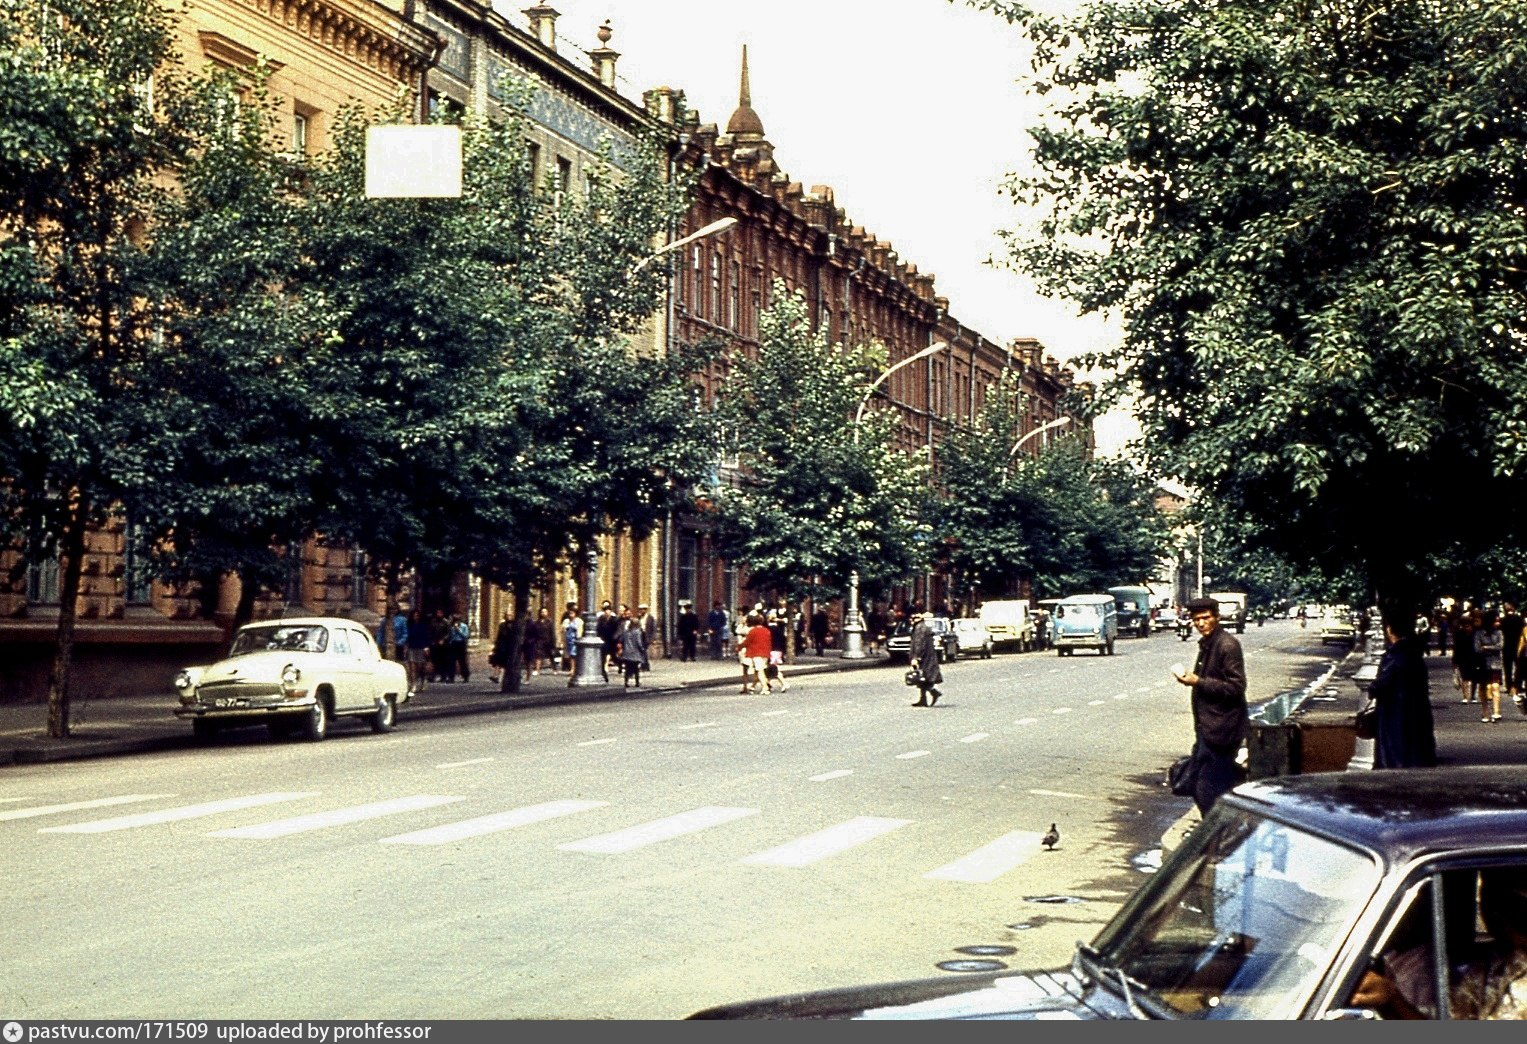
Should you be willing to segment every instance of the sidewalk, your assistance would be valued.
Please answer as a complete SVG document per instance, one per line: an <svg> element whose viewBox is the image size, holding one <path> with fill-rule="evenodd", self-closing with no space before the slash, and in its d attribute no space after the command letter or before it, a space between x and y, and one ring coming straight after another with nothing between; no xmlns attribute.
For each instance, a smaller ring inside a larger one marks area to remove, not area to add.
<svg viewBox="0 0 1527 1044"><path fill-rule="evenodd" d="M173 716L179 700L168 686L163 693L95 701L87 694L75 694L71 703L72 736L58 740L46 736L47 708L45 703L0 703L0 766L70 760L194 746L190 725ZM522 682L519 693L503 693L490 680L485 647L471 655L472 674L470 682L432 682L398 711L399 723L458 715L502 712L558 704L658 698L671 693L741 686L741 671L733 654L714 661L703 647L696 661L654 659L650 672L644 672L640 689L624 689L618 672L611 671L612 685L569 687L567 674L549 670ZM797 654L797 663L781 668L786 680L821 673L884 667L890 663L884 653L846 661L836 651L819 658L809 651Z"/></svg>

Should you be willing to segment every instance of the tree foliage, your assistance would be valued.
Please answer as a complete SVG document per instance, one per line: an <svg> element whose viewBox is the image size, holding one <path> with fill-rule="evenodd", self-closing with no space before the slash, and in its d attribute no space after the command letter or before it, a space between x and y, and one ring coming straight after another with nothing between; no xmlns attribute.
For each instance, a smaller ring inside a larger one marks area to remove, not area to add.
<svg viewBox="0 0 1527 1044"><path fill-rule="evenodd" d="M1146 463L1256 522L1256 540L1299 567L1334 576L1353 566L1387 593L1444 581L1480 583L1479 566L1518 544L1527 513L1523 484L1527 452L1527 294L1527 7L1513 0L1126 0L1095 3L1071 19L1046 17L1004 0L976 1L1015 22L1036 47L1033 87L1053 99L1049 121L1035 132L1036 173L1011 180L1012 194L1042 214L1033 234L1012 236L1013 261L1052 292L1125 319L1124 342L1090 362L1117 370L1111 393L1138 401Z"/></svg>
<svg viewBox="0 0 1527 1044"><path fill-rule="evenodd" d="M1167 524L1154 506L1152 485L1122 460L1092 460L1074 439L1061 439L1034 457L1015 453L1024 414L1022 392L1008 379L991 392L973 425L953 429L941 449L941 492L932 511L943 543L942 565L949 573L956 596L986 599L1016 594L1025 580L1036 597L1057 597L1142 581L1155 573L1168 545Z"/></svg>
<svg viewBox="0 0 1527 1044"><path fill-rule="evenodd" d="M925 458L894 449L893 438L898 419L894 411L868 411L857 426L852 422L875 377L886 367L885 349L875 346L830 344L822 331L811 328L804 299L777 282L760 321L760 343L755 357L734 360L717 408L737 464L731 482L716 481L703 491L722 555L747 567L752 586L788 597L841 594L855 570L869 590L906 579L928 562L931 532L921 513L931 474Z"/></svg>

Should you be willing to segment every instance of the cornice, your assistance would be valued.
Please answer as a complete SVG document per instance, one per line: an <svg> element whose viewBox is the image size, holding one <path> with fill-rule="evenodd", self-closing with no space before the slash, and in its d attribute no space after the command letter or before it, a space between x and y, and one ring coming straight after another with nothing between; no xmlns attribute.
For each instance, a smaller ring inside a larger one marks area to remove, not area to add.
<svg viewBox="0 0 1527 1044"><path fill-rule="evenodd" d="M436 60L441 42L438 37L374 0L232 0L269 20L352 62L357 62L393 80L408 81L428 69Z"/></svg>

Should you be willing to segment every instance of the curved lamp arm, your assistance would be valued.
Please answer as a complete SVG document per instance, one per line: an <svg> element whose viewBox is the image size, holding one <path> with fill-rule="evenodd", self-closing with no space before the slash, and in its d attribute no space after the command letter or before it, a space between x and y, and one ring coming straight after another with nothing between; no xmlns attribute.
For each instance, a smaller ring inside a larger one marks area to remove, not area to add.
<svg viewBox="0 0 1527 1044"><path fill-rule="evenodd" d="M864 395L856 411L854 422L854 441L857 445L859 437L859 426L864 412L874 392L892 373L909 364L932 355L949 347L946 342L940 341L930 345L888 368L873 381Z"/></svg>

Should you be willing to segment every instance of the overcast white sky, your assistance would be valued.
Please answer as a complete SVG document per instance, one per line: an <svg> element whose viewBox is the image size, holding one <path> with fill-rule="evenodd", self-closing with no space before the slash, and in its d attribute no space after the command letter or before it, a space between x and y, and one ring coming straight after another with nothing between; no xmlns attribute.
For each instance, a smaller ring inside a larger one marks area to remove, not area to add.
<svg viewBox="0 0 1527 1044"><path fill-rule="evenodd" d="M1020 35L996 17L947 0L777 0L759 5L710 0L548 0L561 15L557 23L563 54L580 61L575 48L597 46L596 29L608 17L623 92L633 97L657 85L681 89L702 120L722 128L737 105L742 46L748 47L752 101L782 170L805 187L829 185L851 221L891 244L901 258L932 275L956 318L1000 345L1015 337L1036 337L1060 361L1112 344L1118 333L1098 318L1080 318L1070 303L1043 298L1025 278L986 262L1003 251L995 232L1017 227L1023 218L999 191L1004 175L1021 167L1039 104L1016 83L1028 69ZM1121 425L1099 427L1099 448L1110 452L1123 437ZM496 1L497 8L521 26L529 3ZM1041 0L1049 10L1076 8L1080 0Z"/></svg>

